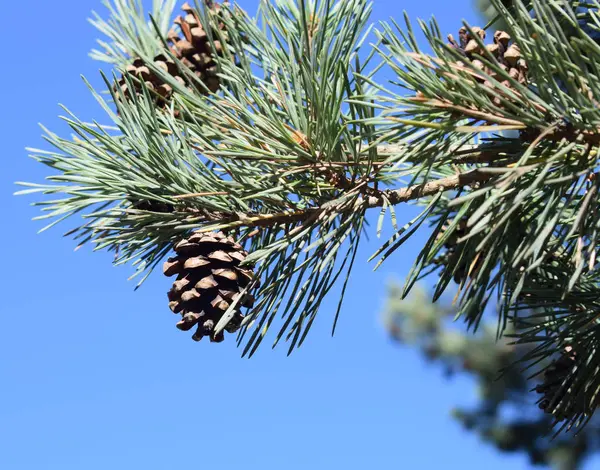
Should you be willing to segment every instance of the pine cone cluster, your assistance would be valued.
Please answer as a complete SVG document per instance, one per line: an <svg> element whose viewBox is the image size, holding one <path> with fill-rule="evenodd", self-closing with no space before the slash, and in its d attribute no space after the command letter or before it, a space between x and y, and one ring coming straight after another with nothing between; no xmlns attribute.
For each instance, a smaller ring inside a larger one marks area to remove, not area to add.
<svg viewBox="0 0 600 470"><path fill-rule="evenodd" d="M231 333L238 330L244 317L240 311L242 307L252 308L254 301L253 295L241 293L255 277L252 268L239 266L248 255L241 245L235 242L233 238L220 232L207 234L197 232L177 243L174 247L176 255L164 262L163 273L168 276L178 275L168 295L170 309L175 313L181 315L182 319L176 325L180 330L187 331L196 326L196 331L191 338L198 341L207 335L212 342L221 342L224 338L223 331L215 335L214 328L232 303L239 299L233 317L224 330Z"/></svg>
<svg viewBox="0 0 600 470"><path fill-rule="evenodd" d="M544 371L543 382L535 387L535 391L543 395L538 402L538 406L546 413L551 414L559 421L570 418L579 413L583 412L583 402L573 396L567 398L567 394L573 394L572 385L574 380L573 373L573 369L576 364L577 355L569 345L565 349L563 354L556 360Z"/></svg>
<svg viewBox="0 0 600 470"><path fill-rule="evenodd" d="M182 7L183 15L178 16L174 21L175 27L169 31L166 39L172 54L212 92L216 92L220 86L216 63L213 56L208 34L202 27L198 13L186 2ZM156 102L158 106L166 106L173 93L173 87L164 81L150 69L143 59L137 57L126 69L128 73L143 83L150 91L155 93ZM180 84L201 92L206 92L203 88L190 80L179 68L175 61L165 54L158 54L154 59L154 65L173 77ZM222 6L210 0L205 0L206 10L215 29L213 33L215 52L220 56L223 52L223 46L216 38L216 28L226 33L224 24L220 19L223 13ZM120 91L126 99L131 97L131 91L123 75L119 82ZM141 85L136 83L134 93L141 93Z"/></svg>
<svg viewBox="0 0 600 470"><path fill-rule="evenodd" d="M511 41L510 35L504 31L496 31L493 39L493 43L486 45L486 50L494 56L500 68L509 73L510 77L522 84L527 83L527 73L528 69L526 61L521 57L521 53L518 45ZM449 45L461 53L474 67L483 71L497 80L497 74L487 66L479 59L475 56L485 57L485 51L467 29L466 27L462 27L459 31L459 41L456 41L452 35L448 35ZM486 31L478 27L473 27L472 30L483 42L486 37ZM477 81L484 82L487 87L494 88L493 84L482 77L476 77ZM508 88L512 88L509 80L505 80L501 83ZM497 98L494 99L495 104L500 105L500 100ZM459 60L458 65L464 65Z"/></svg>

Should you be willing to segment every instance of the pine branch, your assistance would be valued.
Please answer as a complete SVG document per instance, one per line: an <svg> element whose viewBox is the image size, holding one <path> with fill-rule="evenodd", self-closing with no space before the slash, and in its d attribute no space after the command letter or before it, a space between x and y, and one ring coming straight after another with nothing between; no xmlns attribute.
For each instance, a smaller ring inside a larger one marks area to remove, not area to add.
<svg viewBox="0 0 600 470"><path fill-rule="evenodd" d="M77 137L68 140L46 130L46 138L55 151L35 151L34 157L56 173L44 184L29 184L24 193L60 194L58 199L38 201L51 225L81 213L85 222L69 232L82 244L115 251L115 264L132 262L144 277L173 249L196 249L203 239L192 232L228 231L243 247L225 237L201 242L231 246L237 259L219 254L216 261L253 265L262 283L243 286L242 297L255 288L256 302L239 328L245 354L253 354L280 312L283 320L274 342L287 338L291 350L303 343L323 300L341 278L343 299L369 209L378 208L377 235L388 217L395 231L376 253L380 265L426 222L433 228L410 273L403 296L422 276L439 273L433 298L439 298L453 279L458 284L457 309L471 327L477 327L490 300L500 303L499 334L512 322L525 296L534 300L540 277L556 283L541 324L527 318L518 338L540 343L531 360L564 352L565 336L597 350L597 305L587 297L584 305L574 307L570 292L597 292L600 281L594 273L600 230L600 181L596 178L600 137L600 50L590 30L600 23L598 13L586 13L584 26L577 1L514 3L509 12L500 0L491 1L509 29L485 45L485 31L467 25L446 44L436 23L420 24L433 52L423 55L411 26L382 25L371 48L367 41L369 9L368 1L264 0L257 20L235 7L197 11L188 4L174 31L169 32L173 0L156 1L153 20L145 19L139 0L115 0L109 21L95 19L96 26L111 39L95 57L115 65L115 76L105 79L112 102L93 92L113 123L110 128L83 122L70 113L64 118ZM600 355L590 353L590 364L580 365L574 387L594 391L600 386ZM394 207L410 201L424 207L414 219L399 227ZM227 328L238 301L231 298L221 318L212 324L213 340ZM594 394L568 423L588 415L600 400ZM377 72L385 66L396 76L390 85L379 84ZM580 402L571 392L562 409ZM493 134L518 129L518 138ZM185 260L177 259L169 264L185 271ZM359 51L370 48L364 62ZM201 294L187 291L193 300Z"/></svg>
<svg viewBox="0 0 600 470"><path fill-rule="evenodd" d="M354 207L341 204L334 200L329 202L322 206L289 213L276 213L265 215L238 214L231 216L221 213L205 214L208 219L221 222L229 227L269 227L300 222L320 217L327 212L334 212L338 214L356 210L356 206L366 209L380 208L386 204L396 205L413 200L420 199L435 195L445 191L454 190L479 183L483 183L494 177L495 172L490 173L484 168L478 168L463 173L394 190L377 191L375 194L367 196L358 201ZM356 186L350 191L360 191L362 186ZM364 190L369 189L363 186Z"/></svg>

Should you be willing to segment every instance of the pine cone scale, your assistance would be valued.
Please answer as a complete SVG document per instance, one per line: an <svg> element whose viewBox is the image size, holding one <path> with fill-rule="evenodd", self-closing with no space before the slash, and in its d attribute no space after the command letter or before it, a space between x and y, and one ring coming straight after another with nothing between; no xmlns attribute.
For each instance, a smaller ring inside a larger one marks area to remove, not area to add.
<svg viewBox="0 0 600 470"><path fill-rule="evenodd" d="M183 266L186 270L201 268L207 266L211 264L211 262L203 256L198 256L196 257L188 258L185 262Z"/></svg>
<svg viewBox="0 0 600 470"><path fill-rule="evenodd" d="M199 281L196 283L195 287L198 289L206 290L214 288L216 288L219 284L216 280L212 275L203 278Z"/></svg>

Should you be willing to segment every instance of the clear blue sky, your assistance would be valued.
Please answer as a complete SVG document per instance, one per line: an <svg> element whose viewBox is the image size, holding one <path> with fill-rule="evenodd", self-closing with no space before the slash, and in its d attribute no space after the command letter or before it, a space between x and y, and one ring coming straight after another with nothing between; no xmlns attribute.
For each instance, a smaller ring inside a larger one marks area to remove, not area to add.
<svg viewBox="0 0 600 470"><path fill-rule="evenodd" d="M47 170L26 157L25 146L44 147L37 122L66 134L57 103L63 103L84 118L103 117L80 78L81 73L99 85L98 65L86 56L98 34L86 21L91 10L104 11L100 0L34 0L3 3L0 25L6 44L0 77L3 107L3 167L0 171L0 199L4 212L0 241L3 248L0 290L3 299L0 325L0 470L236 469L259 470L401 468L528 469L525 456L504 457L465 432L448 416L452 405L473 403L475 390L467 378L447 383L436 368L427 367L416 353L398 347L389 341L378 320L388 279L406 274L420 240L411 242L374 275L365 260L376 247L376 239L363 246L335 339L329 335L333 302L327 303L305 346L288 358L283 347L274 351L265 346L252 360L241 359L233 341L220 344L195 343L174 327L175 320L165 304L169 280L157 273L136 293L126 280L131 268L112 268L108 254L94 254L86 249L73 253L74 241L62 238L63 227L37 236L41 224L29 221L38 211L28 205L31 199L12 197L15 180L40 181ZM421 1L375 0L373 21L401 16L404 7L412 18L436 15L444 32L456 32L462 18L477 22L470 0L439 0ZM249 11L255 11L257 0L241 1ZM399 216L406 221L410 213L403 208Z"/></svg>

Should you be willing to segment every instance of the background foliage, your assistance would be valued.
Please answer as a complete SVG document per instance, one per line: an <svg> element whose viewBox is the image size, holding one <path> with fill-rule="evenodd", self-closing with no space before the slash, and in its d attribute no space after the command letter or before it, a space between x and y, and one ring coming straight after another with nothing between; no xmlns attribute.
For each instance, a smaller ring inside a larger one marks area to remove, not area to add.
<svg viewBox="0 0 600 470"><path fill-rule="evenodd" d="M492 445L501 453L524 453L532 465L546 466L558 470L579 470L589 457L600 450L600 428L596 418L577 435L561 435L551 439L550 427L552 419L537 407L530 391L535 382L529 381L529 372L513 366L528 352L528 346L513 346L504 341L497 342L495 324L484 324L476 335L462 332L451 320L455 312L453 308L443 302L436 304L430 303L428 293L420 287L406 300L400 300L401 290L400 285L392 285L389 290L389 296L383 317L384 325L393 340L403 346L417 349L428 363L433 363L449 379L459 375L469 375L475 382L478 400L475 406L452 408L452 415L467 432L475 433L485 442Z"/></svg>

